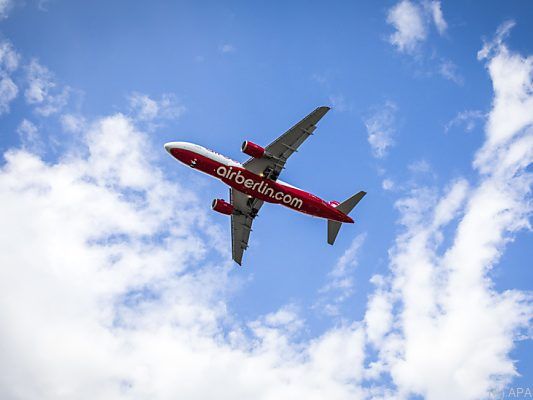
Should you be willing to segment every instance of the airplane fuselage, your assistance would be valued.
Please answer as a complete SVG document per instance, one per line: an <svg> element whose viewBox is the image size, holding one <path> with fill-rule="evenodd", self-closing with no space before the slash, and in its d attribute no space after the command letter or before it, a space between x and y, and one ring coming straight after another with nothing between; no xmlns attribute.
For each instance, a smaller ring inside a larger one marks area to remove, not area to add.
<svg viewBox="0 0 533 400"><path fill-rule="evenodd" d="M280 204L299 212L318 217L345 223L354 223L351 218L335 208L335 206L314 195L279 180L275 181L266 177L258 175L247 170L239 163L213 151L192 143L182 142L172 142L165 145L166 150L176 159L190 167L215 177L234 189L253 197L271 203Z"/></svg>

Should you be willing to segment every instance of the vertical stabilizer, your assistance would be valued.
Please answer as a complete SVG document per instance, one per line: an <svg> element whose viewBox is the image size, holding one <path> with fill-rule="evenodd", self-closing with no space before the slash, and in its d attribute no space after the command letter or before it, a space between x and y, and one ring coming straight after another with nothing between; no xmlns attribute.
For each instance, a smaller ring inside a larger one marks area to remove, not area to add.
<svg viewBox="0 0 533 400"><path fill-rule="evenodd" d="M333 245L340 229L342 224L343 223L335 221L329 220L327 221L328 227L328 236L327 241L328 239L328 244Z"/></svg>
<svg viewBox="0 0 533 400"><path fill-rule="evenodd" d="M336 208L343 213L348 215L358 203L367 193L363 191L361 191L339 204ZM342 223L336 221L328 220L328 244L333 245L341 227Z"/></svg>

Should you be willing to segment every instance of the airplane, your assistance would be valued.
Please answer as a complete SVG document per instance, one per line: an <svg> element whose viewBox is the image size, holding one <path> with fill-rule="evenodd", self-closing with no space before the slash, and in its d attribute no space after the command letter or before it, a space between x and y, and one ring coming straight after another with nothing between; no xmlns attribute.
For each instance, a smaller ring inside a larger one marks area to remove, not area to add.
<svg viewBox="0 0 533 400"><path fill-rule="evenodd" d="M327 201L278 179L288 159L315 130L318 122L331 108L323 106L317 108L286 132L264 148L250 141L244 141L241 147L241 151L251 157L242 164L218 153L196 144L185 142L169 142L163 146L169 154L186 165L216 178L229 185L229 203L222 199L213 199L212 210L231 216L232 259L241 266L243 254L247 248L253 220L257 215L264 202L280 204L296 211L317 217L327 219L327 243L333 245L340 229L342 223L355 223L348 215L361 199L366 195L366 191L361 191L342 202Z"/></svg>

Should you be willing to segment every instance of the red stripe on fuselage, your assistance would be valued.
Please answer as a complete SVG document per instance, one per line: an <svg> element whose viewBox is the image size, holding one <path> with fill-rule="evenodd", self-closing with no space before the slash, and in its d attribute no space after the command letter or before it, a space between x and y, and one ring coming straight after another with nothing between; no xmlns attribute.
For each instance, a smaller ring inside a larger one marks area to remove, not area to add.
<svg viewBox="0 0 533 400"><path fill-rule="evenodd" d="M255 174L239 166L228 166L218 161L189 150L178 148L174 148L169 151L175 158L187 165L221 180L228 185L237 190L251 196L270 203L280 204L297 211L314 216L347 223L353 223L352 219L315 195L293 187L288 186Z"/></svg>

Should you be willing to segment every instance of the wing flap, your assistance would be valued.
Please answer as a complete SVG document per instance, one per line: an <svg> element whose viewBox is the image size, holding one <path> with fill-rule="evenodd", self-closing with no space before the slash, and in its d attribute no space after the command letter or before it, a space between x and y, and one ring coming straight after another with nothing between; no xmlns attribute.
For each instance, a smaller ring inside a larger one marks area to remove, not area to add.
<svg viewBox="0 0 533 400"><path fill-rule="evenodd" d="M295 152L297 152L299 147L314 131L318 122L329 110L329 107L322 106L316 109L288 130L265 148L265 154L261 159L251 158L242 165L250 171L257 174L263 174L271 179L276 180L289 157Z"/></svg>
<svg viewBox="0 0 533 400"><path fill-rule="evenodd" d="M252 223L263 203L263 201L255 198L251 198L239 191L230 188L230 200L235 210L231 217L232 254L232 259L240 265L242 265L242 259L244 252L248 247L249 236L252 230Z"/></svg>

